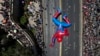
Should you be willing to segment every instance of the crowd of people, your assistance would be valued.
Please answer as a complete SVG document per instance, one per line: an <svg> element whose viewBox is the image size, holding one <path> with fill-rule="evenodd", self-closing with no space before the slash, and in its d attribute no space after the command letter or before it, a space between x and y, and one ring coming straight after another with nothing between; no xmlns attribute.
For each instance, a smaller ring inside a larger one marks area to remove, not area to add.
<svg viewBox="0 0 100 56"><path fill-rule="evenodd" d="M98 54L98 50L97 52L96 48L99 47L99 43L100 33L100 0L83 0L83 8L82 6L83 10L83 56L99 56Z"/></svg>
<svg viewBox="0 0 100 56"><path fill-rule="evenodd" d="M0 22L0 26L5 26L6 25L6 27L1 27L1 29L3 29L8 30L5 28L10 26L8 25L5 24L10 22L6 22L10 20L7 19L9 19L10 13L10 5L9 1L5 0L4 2L0 2L0 6L1 4L0 9L0 16L1 14L0 20L1 24ZM2 18L2 19L1 20L1 18Z"/></svg>
<svg viewBox="0 0 100 56"><path fill-rule="evenodd" d="M28 13L33 15L30 15L29 20L29 25L33 28L35 29L34 34L36 38L36 40L38 43L39 47L43 49L44 42L43 41L43 32L42 27L43 21L42 23L43 19L42 18L41 5L40 1L36 1L38 0L34 1L30 1L30 3L27 8L30 13Z"/></svg>
<svg viewBox="0 0 100 56"><path fill-rule="evenodd" d="M10 2L12 1L6 0L4 2L0 2L0 3L2 6L0 9L0 14L2 14L3 18L1 21L2 23L0 25L0 29L6 30L4 31L8 33L7 36L7 38L13 37L12 38L17 40L20 44L25 46L26 47L30 47L31 45L31 44L27 37L24 33L26 32L22 30L16 23L11 20L12 19L11 14L11 9L12 11L11 6Z"/></svg>

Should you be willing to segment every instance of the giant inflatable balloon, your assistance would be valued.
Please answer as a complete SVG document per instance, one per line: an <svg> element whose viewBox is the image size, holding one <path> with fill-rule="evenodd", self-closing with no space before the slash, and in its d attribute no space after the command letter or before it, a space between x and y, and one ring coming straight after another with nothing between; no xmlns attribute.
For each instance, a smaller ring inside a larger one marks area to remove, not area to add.
<svg viewBox="0 0 100 56"><path fill-rule="evenodd" d="M68 15L63 15L63 16L62 20L64 21L61 21L57 18L61 15L61 11L62 10L58 9L53 16L52 20L53 22L57 27L56 31L53 36L52 38L52 42L51 42L50 46L54 46L56 39L58 43L59 42L62 42L63 40L64 35L65 36L69 36L69 33L67 27L68 29L71 25L71 24L67 16Z"/></svg>

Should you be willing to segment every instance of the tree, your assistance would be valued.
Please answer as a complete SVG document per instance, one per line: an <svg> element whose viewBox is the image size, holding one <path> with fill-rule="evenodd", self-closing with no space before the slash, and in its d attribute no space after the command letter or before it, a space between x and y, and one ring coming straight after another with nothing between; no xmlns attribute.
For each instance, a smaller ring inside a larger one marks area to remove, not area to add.
<svg viewBox="0 0 100 56"><path fill-rule="evenodd" d="M5 51L3 50L0 51L0 56L34 56L34 55L30 49L23 47L16 41L16 43L10 46L6 47L6 50ZM2 48L4 48L3 46Z"/></svg>
<svg viewBox="0 0 100 56"><path fill-rule="evenodd" d="M20 23L23 25L25 25L27 22L28 21L26 17L24 16L22 16L20 20Z"/></svg>

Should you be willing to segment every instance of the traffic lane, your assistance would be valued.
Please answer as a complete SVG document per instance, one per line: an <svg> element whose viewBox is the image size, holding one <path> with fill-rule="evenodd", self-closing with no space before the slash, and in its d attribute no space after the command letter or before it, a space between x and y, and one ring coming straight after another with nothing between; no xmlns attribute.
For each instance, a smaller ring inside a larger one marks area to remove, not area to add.
<svg viewBox="0 0 100 56"><path fill-rule="evenodd" d="M44 47L45 56L49 55L48 54L47 50L48 48L48 44L47 46L48 42L48 39L49 41L48 36L48 18L47 20L48 16L48 7L47 2L48 4L47 0L43 0L42 3L43 7L47 9L45 10L43 10L43 25L44 27L43 28L44 36L45 48Z"/></svg>
<svg viewBox="0 0 100 56"><path fill-rule="evenodd" d="M63 3L64 5L63 5L63 10L64 10L64 12L67 12L68 13L68 16L70 18L71 21L74 26L70 27L70 35L68 41L69 46L71 44L71 46L70 46L71 49L68 50L68 52L66 52L68 56L80 56L78 55L79 54L79 51L77 52L77 50L79 50L79 45L78 44L79 42L78 42L79 40L78 39L80 38L78 37L79 34L78 34L78 32L76 32L76 29L78 29L79 30L79 25L78 24L79 24L78 22L79 22L79 19L77 17L80 17L78 16L79 14L78 13L79 13L79 10L78 7L75 6L79 6L78 4L79 4L79 2L69 0L71 1L67 0L65 1L65 0L63 0ZM66 2L68 2L67 4ZM66 41L64 43L66 43ZM76 18L77 18L77 19ZM66 47L66 46L65 46ZM65 52L64 53L65 53ZM65 55L66 55L66 54Z"/></svg>
<svg viewBox="0 0 100 56"><path fill-rule="evenodd" d="M69 43L71 43L72 44L72 46L71 45L72 49L68 51L71 51L72 50L73 52L72 56L79 56L79 31L77 33L76 30L79 30L79 8L78 8L78 5L75 5L80 3L76 3L74 2L73 4L73 8L70 9L73 9L73 13L71 12L70 11L72 11L72 10L69 10L69 14L71 14L71 16L72 18L71 18L71 22L73 22L73 26L70 28L70 34L72 34L70 35L69 39L71 39L71 40L69 40ZM74 42L72 43L72 42ZM69 54L69 55L71 55ZM75 4L74 4L75 3ZM73 49L73 50L72 49Z"/></svg>
<svg viewBox="0 0 100 56"><path fill-rule="evenodd" d="M49 9L50 4L49 6L49 1L50 0L46 1L46 10L47 16L46 14L47 18L46 17L47 21L47 32L46 30L47 34L46 32L47 36L45 37L46 41L45 43L46 45L46 53L47 51L46 56L50 56L50 52L51 53L49 48L50 36L50 27L49 29L50 25L49 19L50 21L49 15L49 11L50 7Z"/></svg>
<svg viewBox="0 0 100 56"><path fill-rule="evenodd" d="M53 22L52 21L52 17L55 12L54 7L54 3L55 5L54 0L50 0L51 2L50 1L51 10L49 11L50 13L49 17L50 15L49 19L50 18L49 22L50 20L50 37L49 41L50 39L49 44L50 44L52 37L55 32L56 28L55 30L55 26ZM54 47L50 49L50 47L49 47L51 54L50 52L50 56L55 56L59 56L58 44L55 44L55 47ZM52 54L53 54L54 55L52 55Z"/></svg>
<svg viewBox="0 0 100 56"><path fill-rule="evenodd" d="M73 52L74 54L73 49L73 44L72 46L74 38L70 38L75 36L73 35L75 34L71 34L72 31L73 33L73 27L71 26L69 30L71 30L71 32L69 31L70 32L70 36L69 36L67 41L66 37L63 41L63 46L62 44L63 48L62 52L63 54L61 55L65 56L69 55L67 56L73 56ZM68 16L72 23L72 24L75 23L71 20L73 17L73 13L72 15L73 11L73 5L69 5L70 2L74 2L72 0L68 1L69 0L63 0L62 3L63 1L62 6L62 8L63 12L67 13ZM71 44L70 49L68 49L66 51L66 46L68 48L69 46L67 45ZM70 11L70 12L69 13L69 11Z"/></svg>
<svg viewBox="0 0 100 56"><path fill-rule="evenodd" d="M79 44L79 22L80 24L79 20L80 20L79 16L80 12L80 8L78 7L80 7L79 2L79 0L73 2L75 3L74 6L74 31L76 34L75 35L75 39L74 39L76 43L74 47L75 47L76 51L75 49L75 56L79 56L79 47L80 49Z"/></svg>
<svg viewBox="0 0 100 56"><path fill-rule="evenodd" d="M74 12L75 17L75 21L74 19L75 24L74 22L75 27L74 25L74 30L76 34L75 33L75 38L76 42L75 40L76 44L76 50L77 50L79 51L74 51L76 52L75 55L75 56L79 56L80 51L79 53L80 48L79 50L80 47L79 46L79 40L80 42L79 38L80 40L79 35L79 28L80 30L79 26L80 22L79 23L80 18L79 17L80 11L79 6L80 8L79 1L78 3L76 2L75 6L76 4L75 9L75 14Z"/></svg>
<svg viewBox="0 0 100 56"><path fill-rule="evenodd" d="M64 38L62 46L64 47L62 48L62 56L69 56L70 55L70 56L74 56L72 55L73 54L73 51L72 51L72 46L70 46L71 49L70 50L68 48L69 47L68 45L70 44L72 45L72 43L73 41L71 41L68 36L68 39L67 38ZM70 12L73 13L73 7L71 5L68 5L68 0L65 1L65 0L62 0L63 3L62 3L62 10L63 10L63 12L65 12L68 16L70 19L71 20L71 17L68 11L69 11L69 8L71 11ZM71 28L73 29L72 27L70 27L70 30ZM69 42L69 40L72 42ZM73 36L70 32L71 35ZM71 32L73 32L72 30ZM70 8L71 8L71 9ZM72 22L72 21L71 21Z"/></svg>
<svg viewBox="0 0 100 56"><path fill-rule="evenodd" d="M70 36L71 38L70 39L74 38L73 39L73 45L72 43L73 47L73 53L74 51L73 56L79 56L79 31L77 33L76 30L79 30L79 12L79 8L77 4L80 4L76 2L76 4L74 0L73 7L73 17L72 15L73 19L72 22L74 23L72 27L74 28L71 29L70 30L70 31L72 35ZM71 30L73 29L73 31ZM70 40L69 42L71 42ZM74 5L74 3L75 3L75 4Z"/></svg>
<svg viewBox="0 0 100 56"><path fill-rule="evenodd" d="M54 32L54 25L52 21L52 17L54 13L54 2L50 0L48 1L47 2L48 6L47 7L47 12L48 16L47 14L48 18L47 16L48 22L48 31L47 44L46 43L47 49L46 48L47 52L47 56L54 56L58 56L59 50L58 49L58 45L56 43L55 47L51 48L49 47L50 41L51 43L52 36ZM52 55L52 54L53 54L54 55Z"/></svg>

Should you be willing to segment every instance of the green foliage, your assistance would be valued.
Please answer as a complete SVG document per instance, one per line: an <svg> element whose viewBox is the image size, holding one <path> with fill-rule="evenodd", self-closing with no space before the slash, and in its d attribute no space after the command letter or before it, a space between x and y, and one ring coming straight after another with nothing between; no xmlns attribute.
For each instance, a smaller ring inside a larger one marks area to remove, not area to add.
<svg viewBox="0 0 100 56"><path fill-rule="evenodd" d="M26 17L24 16L22 16L20 20L20 23L23 25L25 25L27 22L28 21Z"/></svg>
<svg viewBox="0 0 100 56"><path fill-rule="evenodd" d="M33 34L35 33L35 29L33 27L31 30Z"/></svg>
<svg viewBox="0 0 100 56"><path fill-rule="evenodd" d="M34 56L34 55L30 49L23 47L18 43L17 42L11 46L7 47L7 49L5 50L1 50L0 52L0 56Z"/></svg>

